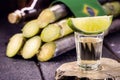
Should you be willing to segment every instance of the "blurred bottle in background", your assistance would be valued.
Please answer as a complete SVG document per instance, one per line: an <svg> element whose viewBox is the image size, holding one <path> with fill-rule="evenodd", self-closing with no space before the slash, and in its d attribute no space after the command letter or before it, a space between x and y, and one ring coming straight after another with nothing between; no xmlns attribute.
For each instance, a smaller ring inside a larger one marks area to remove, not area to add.
<svg viewBox="0 0 120 80"><path fill-rule="evenodd" d="M13 24L19 23L25 21L26 21L37 18L37 17L42 10L49 6L49 4L54 0L17 0L17 4L18 8L14 11L8 14L8 21Z"/></svg>

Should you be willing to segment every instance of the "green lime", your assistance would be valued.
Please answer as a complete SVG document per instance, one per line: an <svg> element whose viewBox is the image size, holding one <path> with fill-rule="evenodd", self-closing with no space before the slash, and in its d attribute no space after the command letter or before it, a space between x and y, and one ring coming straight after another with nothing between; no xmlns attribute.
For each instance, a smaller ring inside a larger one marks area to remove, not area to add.
<svg viewBox="0 0 120 80"><path fill-rule="evenodd" d="M85 17L71 18L68 19L68 23L69 27L75 31L80 32L86 33L89 34L95 34L103 32L108 29L112 21L112 16L95 16L93 17Z"/></svg>

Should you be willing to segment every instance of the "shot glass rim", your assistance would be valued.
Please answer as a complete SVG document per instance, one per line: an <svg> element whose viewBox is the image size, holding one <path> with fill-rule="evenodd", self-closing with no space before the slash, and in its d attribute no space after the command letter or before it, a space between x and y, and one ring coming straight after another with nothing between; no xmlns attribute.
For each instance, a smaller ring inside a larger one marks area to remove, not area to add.
<svg viewBox="0 0 120 80"><path fill-rule="evenodd" d="M93 36L104 35L106 33L104 32L93 34L88 34L80 32L74 32L74 34L78 34L86 36Z"/></svg>

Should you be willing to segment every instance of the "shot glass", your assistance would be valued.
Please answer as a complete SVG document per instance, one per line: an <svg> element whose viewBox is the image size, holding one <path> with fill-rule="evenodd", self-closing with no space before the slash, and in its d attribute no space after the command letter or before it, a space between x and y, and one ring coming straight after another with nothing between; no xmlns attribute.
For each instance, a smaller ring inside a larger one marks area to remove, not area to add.
<svg viewBox="0 0 120 80"><path fill-rule="evenodd" d="M88 71L89 70L97 70L100 64L100 60L102 55L102 48L103 44L104 32L103 33L95 34L87 34L76 32L75 33L75 42L76 46L77 58L77 63L81 69Z"/></svg>

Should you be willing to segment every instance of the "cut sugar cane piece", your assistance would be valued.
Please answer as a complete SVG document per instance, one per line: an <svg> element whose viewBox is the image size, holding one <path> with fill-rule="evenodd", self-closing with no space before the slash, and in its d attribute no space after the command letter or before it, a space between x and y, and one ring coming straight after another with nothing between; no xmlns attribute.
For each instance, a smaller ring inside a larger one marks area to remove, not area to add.
<svg viewBox="0 0 120 80"><path fill-rule="evenodd" d="M75 46L74 38L73 34L68 36L67 36L58 40L52 42L48 42L44 44L43 45L41 48L39 55L38 53L37 56L38 60L41 61L47 61L54 57L56 57L76 47Z"/></svg>
<svg viewBox="0 0 120 80"><path fill-rule="evenodd" d="M9 44L8 42L6 54L8 57L14 57L18 52L21 48L22 47L25 40L25 39L22 34L23 33L18 33L14 35L10 38Z"/></svg>
<svg viewBox="0 0 120 80"><path fill-rule="evenodd" d="M34 36L39 33L40 29L37 23L37 22L36 18L35 20L32 20L25 24L22 30L23 34L24 37L29 38Z"/></svg>
<svg viewBox="0 0 120 80"><path fill-rule="evenodd" d="M42 41L47 42L49 42L59 38L61 35L60 30L61 30L59 26L56 24L51 24L49 25L43 29L40 36L41 36Z"/></svg>
<svg viewBox="0 0 120 80"><path fill-rule="evenodd" d="M54 42L47 42L49 43L45 43L41 48L39 54L37 54L37 59L40 61L47 61L53 57L54 55L56 46Z"/></svg>
<svg viewBox="0 0 120 80"><path fill-rule="evenodd" d="M68 13L66 8L65 5L61 4L56 4L58 5L55 5L46 9L41 12L37 19L38 19L38 23L40 28L44 28L45 27L50 23L57 21L57 20L66 16L67 16Z"/></svg>
<svg viewBox="0 0 120 80"><path fill-rule="evenodd" d="M45 9L45 11L44 9L38 18L38 23L40 28L44 28L46 26L50 23L54 21L55 21L55 16L53 12L49 9Z"/></svg>
<svg viewBox="0 0 120 80"><path fill-rule="evenodd" d="M35 54L37 54L39 49L41 45L41 38L39 36L35 36L27 40L23 47L22 52L21 50L21 54L24 59L28 59L32 58Z"/></svg>

